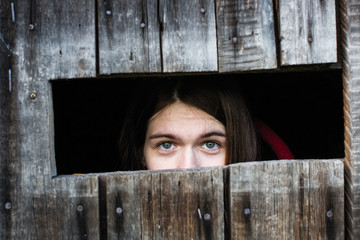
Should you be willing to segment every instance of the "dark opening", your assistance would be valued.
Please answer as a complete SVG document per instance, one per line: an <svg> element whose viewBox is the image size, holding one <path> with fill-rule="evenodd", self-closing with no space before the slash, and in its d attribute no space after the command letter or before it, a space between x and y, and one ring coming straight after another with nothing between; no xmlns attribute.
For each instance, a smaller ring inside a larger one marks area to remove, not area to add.
<svg viewBox="0 0 360 240"><path fill-rule="evenodd" d="M344 157L344 126L341 70L329 70L327 71L248 74L222 74L222 78L237 80L252 114L263 121L275 131L288 145L296 159L327 159ZM129 100L130 89L143 81L152 81L148 78L137 78L66 80L52 81L55 128L55 157L58 174L88 173L95 172L107 172L121 170L115 168L117 157L117 140L127 104L131 104ZM273 160L275 155L263 144L262 160ZM206 74L193 76L177 76L184 78L207 78Z"/></svg>

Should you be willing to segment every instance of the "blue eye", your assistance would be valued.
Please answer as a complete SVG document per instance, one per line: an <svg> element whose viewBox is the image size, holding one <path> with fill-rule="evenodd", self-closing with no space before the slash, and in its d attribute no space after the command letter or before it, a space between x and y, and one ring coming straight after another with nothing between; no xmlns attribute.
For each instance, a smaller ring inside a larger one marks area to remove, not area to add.
<svg viewBox="0 0 360 240"><path fill-rule="evenodd" d="M213 149L217 147L219 145L217 143L213 142L207 142L204 144L205 148L209 149Z"/></svg>
<svg viewBox="0 0 360 240"><path fill-rule="evenodd" d="M162 147L162 148L167 150L172 148L173 146L173 144L169 142L165 142L161 144L160 143L160 147Z"/></svg>

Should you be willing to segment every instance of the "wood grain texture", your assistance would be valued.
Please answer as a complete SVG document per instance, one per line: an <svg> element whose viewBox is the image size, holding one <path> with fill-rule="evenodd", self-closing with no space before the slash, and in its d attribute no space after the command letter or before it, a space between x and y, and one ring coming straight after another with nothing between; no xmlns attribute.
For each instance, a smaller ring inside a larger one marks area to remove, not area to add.
<svg viewBox="0 0 360 240"><path fill-rule="evenodd" d="M11 208L6 211L6 239L50 239L49 234L48 195L51 190L51 179L56 174L56 170L53 149L51 87L48 80L62 78L86 77L95 76L95 3L89 3L82 1L5 1L4 11L11 12L4 15L10 18L3 23L8 25L10 34L1 32L2 39L6 42L12 72L11 83L11 91L9 91L9 79L2 83L1 102L6 102L8 112L2 118L5 122L6 129L5 140L0 136L8 148L4 154L6 166L5 177L5 202L1 202L3 208L6 203L11 203ZM0 76L8 79L8 74ZM8 68L9 63L3 67Z"/></svg>
<svg viewBox="0 0 360 240"><path fill-rule="evenodd" d="M275 161L256 163L243 163L229 167L229 197L231 239L344 239L344 194L343 163L339 160L304 160L302 161Z"/></svg>
<svg viewBox="0 0 360 240"><path fill-rule="evenodd" d="M341 22L340 26L341 42L341 51L343 71L344 103L345 138L345 189L346 197L345 201L346 211L346 239L360 239L360 130L360 125L359 121L360 113L360 32L359 24L360 20L360 1L354 0L342 0L340 3L340 18Z"/></svg>
<svg viewBox="0 0 360 240"><path fill-rule="evenodd" d="M280 40L281 66L288 65L311 64L330 63L337 62L336 10L335 5L335 0L321 0L317 1L307 0L278 0L278 5Z"/></svg>
<svg viewBox="0 0 360 240"><path fill-rule="evenodd" d="M207 169L183 171L176 171L132 173L121 173L113 175L100 176L103 191L100 192L106 193L106 201L105 201L107 213L107 230L102 234L108 239L224 239L224 218L223 185L222 168L216 168L212 169Z"/></svg>
<svg viewBox="0 0 360 240"><path fill-rule="evenodd" d="M247 1L243 0L216 0L217 10L217 28L218 44L219 66L219 72L243 71L261 69L271 69L277 67L275 39L274 27L273 4L271 0L260 1L256 0Z"/></svg>
<svg viewBox="0 0 360 240"><path fill-rule="evenodd" d="M160 26L157 13L157 1L130 0L122 1L110 0L106 1L98 0L99 26L99 62L100 74L148 72L161 72L160 34Z"/></svg>
<svg viewBox="0 0 360 240"><path fill-rule="evenodd" d="M96 67L95 62L96 58L95 17L95 3L91 1L75 1L71 0L61 1L31 1L28 9L24 9L24 13L17 11L19 17L25 13L28 17L22 26L26 31L25 38L18 36L19 44L27 48L24 56L25 64L25 70L37 80L44 79L48 80L53 79L62 79L73 78L94 77L96 74ZM21 1L16 4L16 10L20 9Z"/></svg>
<svg viewBox="0 0 360 240"><path fill-rule="evenodd" d="M98 177L95 175L87 175L85 176L69 176L57 177L51 180L51 190L48 195L47 202L48 207L45 225L43 231L46 231L50 234L49 239L55 239L59 240L66 239L100 239L99 212L99 204ZM38 218L44 217L46 216L38 216Z"/></svg>
<svg viewBox="0 0 360 240"><path fill-rule="evenodd" d="M10 105L11 97L9 81L11 72L12 50L14 46L13 41L13 36L14 32L12 28L13 24L12 25L11 8L10 1L1 1L0 4L0 239L6 239L6 236L10 235L13 221L11 213L12 201L12 186L10 186L10 179L13 179L13 173L10 166L11 162L10 159L10 130L11 109Z"/></svg>
<svg viewBox="0 0 360 240"><path fill-rule="evenodd" d="M216 27L215 8L214 0L196 0L192 1L178 0L169 1L165 0L160 0L159 14L162 27L161 37L163 69L164 72L209 72L218 70L217 65Z"/></svg>

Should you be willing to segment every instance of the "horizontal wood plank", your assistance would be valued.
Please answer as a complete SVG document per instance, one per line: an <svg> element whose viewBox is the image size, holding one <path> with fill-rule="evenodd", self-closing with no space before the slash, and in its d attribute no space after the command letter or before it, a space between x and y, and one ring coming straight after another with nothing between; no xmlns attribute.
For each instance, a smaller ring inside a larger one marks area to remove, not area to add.
<svg viewBox="0 0 360 240"><path fill-rule="evenodd" d="M339 160L304 160L302 161L279 161L244 163L229 167L229 187L231 235L231 239L344 239L344 190L343 163Z"/></svg>
<svg viewBox="0 0 360 240"><path fill-rule="evenodd" d="M278 0L279 21L281 62L281 66L290 65L310 64L331 63L337 62L337 39L336 16L336 11L335 0L318 1L306 0Z"/></svg>
<svg viewBox="0 0 360 240"><path fill-rule="evenodd" d="M253 0L249 1L241 0L216 0L217 8L217 28L218 44L219 66L219 72L224 72L241 71L263 69L272 69L277 67L275 39L274 26L273 4L271 0Z"/></svg>

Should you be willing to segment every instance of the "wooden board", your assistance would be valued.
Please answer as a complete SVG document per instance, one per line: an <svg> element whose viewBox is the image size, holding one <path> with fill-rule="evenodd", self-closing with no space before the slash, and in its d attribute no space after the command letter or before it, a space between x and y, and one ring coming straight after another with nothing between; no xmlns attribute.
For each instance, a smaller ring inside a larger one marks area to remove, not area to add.
<svg viewBox="0 0 360 240"><path fill-rule="evenodd" d="M192 1L180 0L160 0L159 14L162 27L161 37L163 72L202 72L217 71L217 56L216 33L216 28L215 7L214 0L196 0Z"/></svg>
<svg viewBox="0 0 360 240"><path fill-rule="evenodd" d="M66 239L100 239L99 210L99 202L98 179L97 175L88 175L84 176L66 176L54 178L51 182L52 191L47 195L48 207L46 219L42 230L49 233L49 239L55 239L59 240Z"/></svg>
<svg viewBox="0 0 360 240"><path fill-rule="evenodd" d="M9 85L9 73L11 76L11 58L13 46L12 38L14 32L12 26L11 7L9 3L10 2L2 1L0 3L0 205L0 239L5 239L11 232L12 219L11 218L12 196L10 182L9 180L12 179L12 174L9 170L9 163L10 151L9 147L10 143L9 139L10 137L10 124L11 108L9 103L11 98L11 88Z"/></svg>
<svg viewBox="0 0 360 240"><path fill-rule="evenodd" d="M303 161L274 161L258 163L246 163L230 166L229 171L229 199L231 239L344 239L344 190L343 165L342 161L318 160L305 160Z"/></svg>
<svg viewBox="0 0 360 240"><path fill-rule="evenodd" d="M112 175L100 176L100 186L102 195L107 197L100 202L104 206L100 209L107 210L101 214L107 215L107 224L102 231L102 237L105 239L224 239L224 228L223 183L222 168L216 168L212 169L207 169L183 171L175 171L131 173L123 173Z"/></svg>
<svg viewBox="0 0 360 240"><path fill-rule="evenodd" d="M263 69L272 69L277 67L276 51L274 27L273 4L271 0L260 1L256 0L247 1L243 0L217 0L217 28L218 44L219 66L219 72L224 72L241 71Z"/></svg>
<svg viewBox="0 0 360 240"><path fill-rule="evenodd" d="M5 15L0 15L8 18L4 22L7 26L1 30L8 29L6 33L1 32L1 43L8 51L4 61L8 62L1 71L1 80L6 80L1 82L1 105L6 104L6 112L1 118L1 141L7 149L1 148L1 161L6 164L5 170L0 164L5 178L1 177L1 183L5 187L0 189L2 197L1 207L6 206L4 222L0 219L2 228L5 224L6 239L50 239L49 234L48 195L51 191L51 181L56 172L53 148L51 89L50 79L88 77L95 76L95 2L69 1L3 1ZM9 65L12 71L9 78Z"/></svg>
<svg viewBox="0 0 360 240"><path fill-rule="evenodd" d="M281 63L282 66L287 65L313 64L328 63L332 63L337 62L337 54L336 15L335 0L318 1L306 0L278 0L279 27L279 31Z"/></svg>
<svg viewBox="0 0 360 240"><path fill-rule="evenodd" d="M67 0L65 1L44 1L38 2L32 1L24 12L18 11L22 6L22 1L16 2L16 11L18 18L23 17L24 13L28 17L21 26L25 30L24 35L17 36L18 43L26 49L24 57L25 72L28 72L28 77L33 77L38 80L62 79L73 78L94 77L96 74L96 63L95 12L95 3L90 1L77 1Z"/></svg>
<svg viewBox="0 0 360 240"><path fill-rule="evenodd" d="M340 3L340 11L341 26L340 31L341 37L343 73L344 99L345 142L345 173L346 213L346 239L360 239L360 130L360 124L359 120L360 114L360 29L359 25L360 19L360 6L359 1L341 0Z"/></svg>
<svg viewBox="0 0 360 240"><path fill-rule="evenodd" d="M98 0L99 26L99 31L98 36L99 42L99 66L100 74L148 72L161 72L160 35L160 26L157 13L157 1L130 0L122 1L108 0L106 1Z"/></svg>

